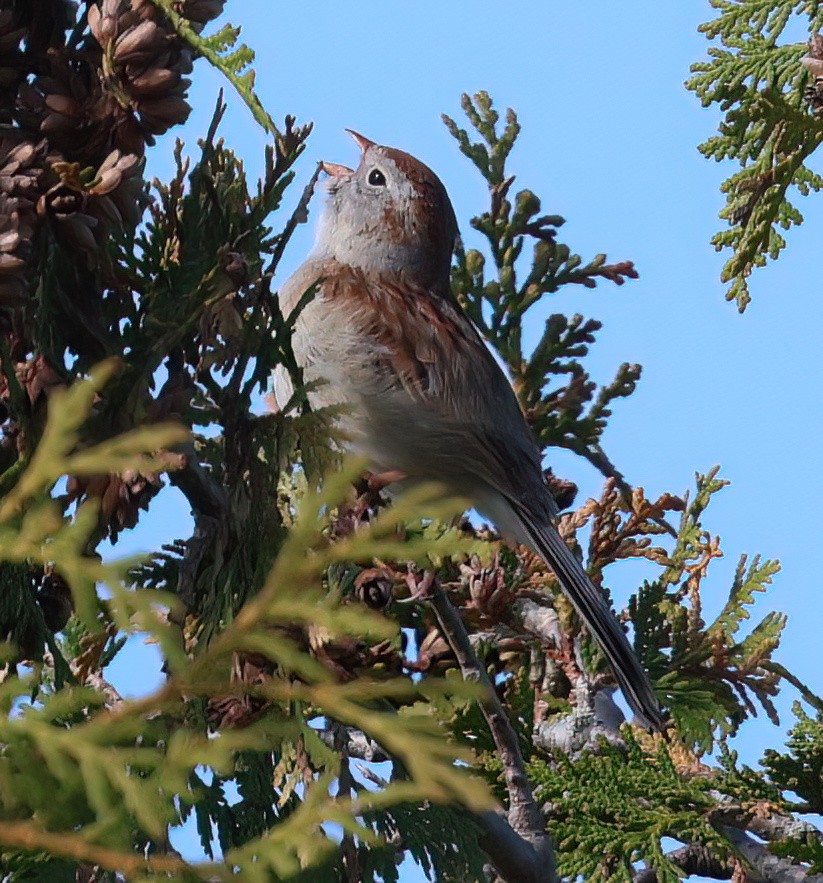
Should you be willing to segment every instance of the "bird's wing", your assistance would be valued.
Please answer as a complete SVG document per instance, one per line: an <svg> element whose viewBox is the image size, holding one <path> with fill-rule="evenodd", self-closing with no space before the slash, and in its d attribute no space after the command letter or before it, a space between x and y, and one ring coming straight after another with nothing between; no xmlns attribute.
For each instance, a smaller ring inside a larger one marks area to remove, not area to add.
<svg viewBox="0 0 823 883"><path fill-rule="evenodd" d="M439 471L457 476L469 470L494 492L486 497L486 513L505 531L540 554L554 572L569 599L602 648L625 695L643 725L661 730L664 723L655 693L626 636L603 597L551 523L558 510L542 478L540 453L506 376L458 305L448 299L386 280L369 284L363 279L358 286L353 279L348 296L358 296L367 303L360 313L363 333L375 342L374 351L383 353L383 377L374 398L385 402L389 388L414 400L413 426L402 426L405 438L416 432L431 432L434 444L427 448L425 438L417 443L426 455L425 468L440 463ZM476 500L482 512L484 499Z"/></svg>
<svg viewBox="0 0 823 883"><path fill-rule="evenodd" d="M385 419L402 420L404 435L416 430L416 444L427 449L426 432L433 436L429 461L450 458L441 471L458 472L467 464L492 488L548 518L555 514L556 507L542 479L540 453L506 375L458 305L450 299L416 287L397 277L367 277L361 272L347 268L329 275L321 284L320 295L329 307L343 305L341 313L357 326L357 339L363 341L360 356L369 353L369 371L359 372L355 383L359 395L374 412L389 409ZM407 426L411 415L415 427Z"/></svg>
<svg viewBox="0 0 823 883"><path fill-rule="evenodd" d="M624 633L604 599L552 525L557 508L542 478L540 453L506 376L460 307L449 298L421 289L394 277L371 277L351 268L337 267L321 281L318 306L327 317L338 317L339 330L352 344L343 357L347 360L351 400L356 400L370 420L369 436L376 456L388 468L398 468L421 477L449 480L461 491L473 489L478 506L503 530L536 551L553 570L569 599L602 647L630 704L643 723L660 729L663 720L655 694Z"/></svg>
<svg viewBox="0 0 823 883"><path fill-rule="evenodd" d="M309 260L296 270L281 287L277 295L279 308L283 317L293 325L292 343L297 345L300 334L300 326L299 315L311 306L311 297L320 296L323 278L328 272L328 265L322 260ZM284 365L278 363L273 370L272 377L271 394L278 409L283 410L291 399L295 391L291 376ZM304 361L297 352L299 364Z"/></svg>

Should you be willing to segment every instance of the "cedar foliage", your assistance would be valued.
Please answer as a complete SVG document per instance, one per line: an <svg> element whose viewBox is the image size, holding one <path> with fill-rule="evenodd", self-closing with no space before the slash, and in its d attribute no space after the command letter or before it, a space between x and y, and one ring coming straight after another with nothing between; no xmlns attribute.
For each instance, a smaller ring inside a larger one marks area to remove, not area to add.
<svg viewBox="0 0 823 883"><path fill-rule="evenodd" d="M562 515L560 527L608 598L610 576L624 559L644 559L649 573L621 614L677 725L668 744L621 724L612 677L541 563L524 549L510 549L431 488L387 504L360 479L359 463L330 470L329 415L308 412L271 279L296 225L305 219L314 176L299 196L293 168L311 131L290 117L276 126L254 93L250 51L231 27L204 36L223 0L103 0L0 3L0 417L0 620L5 668L0 686L0 862L5 880L207 879L398 880L397 859L410 853L435 880L485 880L490 873L482 813L509 798L494 734L480 711L483 688L463 682L450 642L419 588L432 575L455 606L513 727L564 876L609 877L747 874L733 837L752 830L789 862L820 863L820 833L792 813L820 811L821 722L802 711L785 752L770 751L759 771L739 766L728 744L745 719L761 710L775 719L772 699L787 678L820 713L821 703L774 659L785 618L774 612L741 629L778 570L777 562L741 557L724 609L712 623L703 619L700 592L721 542L704 526L712 499L725 485L715 469L697 476L693 494L649 499L622 476L600 444L613 405L634 391L641 368L625 363L612 382L598 389L583 365L600 323L580 316L551 315L534 351L524 352L521 333L534 303L561 287L635 278L632 262L582 258L557 239L562 217L543 213L534 191L515 188L507 160L521 129L512 110L501 121L487 94L462 97L467 128L447 116L445 123L489 187L489 209L470 221L479 245L456 251L453 291L511 372L521 404L543 448L565 446L600 469L606 480L602 496ZM219 67L272 138L261 182L249 183L241 161L219 137L222 99L194 157L178 143L171 181L145 183L143 156L156 137L185 120L192 62L199 57ZM195 530L141 561L103 562L97 549L152 515L166 483L178 487L192 506ZM163 685L139 699L122 698L106 671L133 633L155 640L166 664ZM259 413L259 398L278 363L292 371L298 395L285 411ZM169 831L193 816L206 861L187 860L170 847ZM570 509L577 489L548 474L561 506ZM666 853L665 837L684 845Z"/></svg>
<svg viewBox="0 0 823 883"><path fill-rule="evenodd" d="M748 279L754 269L776 259L787 243L782 232L802 223L803 216L794 201L795 194L806 196L823 188L823 178L807 164L823 140L823 41L818 33L823 23L823 6L816 0L709 0L717 16L699 28L711 42L708 60L695 63L687 87L696 93L705 107L716 103L723 115L718 132L699 147L707 158L736 161L740 167L721 187L727 201L719 216L729 225L711 239L717 250L733 250L722 271L722 281L730 283L726 296L743 313L751 299ZM799 27L810 34L809 44L785 42L785 33Z"/></svg>

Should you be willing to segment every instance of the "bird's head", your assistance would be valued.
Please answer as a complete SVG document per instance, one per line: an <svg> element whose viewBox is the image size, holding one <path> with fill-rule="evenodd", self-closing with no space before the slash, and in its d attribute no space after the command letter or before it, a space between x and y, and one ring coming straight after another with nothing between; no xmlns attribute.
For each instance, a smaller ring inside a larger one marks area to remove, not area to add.
<svg viewBox="0 0 823 883"><path fill-rule="evenodd" d="M358 133L350 132L361 150L360 162L356 169L325 161L321 166L330 178L328 201L318 235L317 252L369 273L389 273L402 275L410 281L429 287L447 286L452 253L457 233L457 224L452 206L444 186L431 169L410 155L398 149L378 145Z"/></svg>

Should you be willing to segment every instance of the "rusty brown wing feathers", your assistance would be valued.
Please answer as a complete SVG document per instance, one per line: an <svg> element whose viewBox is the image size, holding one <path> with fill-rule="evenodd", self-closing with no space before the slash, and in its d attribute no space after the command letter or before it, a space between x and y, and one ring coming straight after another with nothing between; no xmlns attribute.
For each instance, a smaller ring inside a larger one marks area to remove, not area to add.
<svg viewBox="0 0 823 883"><path fill-rule="evenodd" d="M649 679L606 601L557 532L552 522L558 510L542 476L540 453L507 378L460 307L448 295L441 296L389 278L374 280L352 270L334 275L334 282L324 283L324 297L349 303L347 311L354 318L369 350L379 362L378 383L371 391L361 387L366 409L381 416L382 425L374 428L390 448L393 430L401 433L395 454L388 452L387 465L407 472L453 484L458 493L468 493L501 530L534 549L553 570L567 596L603 650L624 693L640 722L650 728L663 729L663 716ZM414 413L414 426L408 426L408 413ZM406 396L414 399L414 409L410 408ZM393 410L392 397L401 399Z"/></svg>

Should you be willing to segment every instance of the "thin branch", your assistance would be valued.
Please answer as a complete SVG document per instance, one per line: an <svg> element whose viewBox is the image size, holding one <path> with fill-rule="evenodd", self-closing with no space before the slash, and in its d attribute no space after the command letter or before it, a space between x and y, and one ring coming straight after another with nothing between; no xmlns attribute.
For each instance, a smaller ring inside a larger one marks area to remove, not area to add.
<svg viewBox="0 0 823 883"><path fill-rule="evenodd" d="M465 680L481 684L485 689L485 698L480 704L504 768L504 773L509 800L508 821L493 812L481 814L478 818L485 831L480 843L504 879L521 883L556 883L553 846L546 830L545 819L533 795L516 733L483 667L474 652L464 624L433 572L429 571L424 576L420 587L435 612L441 631L457 660Z"/></svg>
<svg viewBox="0 0 823 883"><path fill-rule="evenodd" d="M373 763L389 762L393 759L387 752L370 737L361 731L351 727L345 727L347 735L346 751L350 757L360 760ZM318 731L318 735L328 747L336 749L336 728L342 726L330 720L325 728Z"/></svg>
<svg viewBox="0 0 823 883"><path fill-rule="evenodd" d="M735 799L716 790L711 790L711 794L721 807L712 813L712 820L715 825L745 830L764 840L771 841L783 841L791 839L811 837L823 841L823 831L809 822L791 815L775 812L764 814L753 813L751 809L746 809L738 805Z"/></svg>
<svg viewBox="0 0 823 883"><path fill-rule="evenodd" d="M731 879L733 871L733 863L721 860L705 845L698 843L691 843L666 854L666 859L683 870L685 876L697 876L723 880ZM637 872L633 878L634 883L659 883L657 872L654 868L646 868Z"/></svg>
<svg viewBox="0 0 823 883"><path fill-rule="evenodd" d="M338 795L343 795L348 798L357 795L356 784L351 772L349 755L347 747L348 735L346 728L338 725L334 730L335 740L335 748L340 756L340 771L338 779ZM351 833L346 831L341 842L341 847L345 877L347 883L358 883L362 879L362 875L357 847L354 838Z"/></svg>
<svg viewBox="0 0 823 883"><path fill-rule="evenodd" d="M623 500L631 508L633 493L633 487L611 461L599 443L590 446L582 445L570 445L569 449L585 458L607 478L611 478L616 484ZM677 540L678 531L664 518L655 516L651 520L665 530L671 536Z"/></svg>
<svg viewBox="0 0 823 883"><path fill-rule="evenodd" d="M100 692L105 698L106 707L109 708L120 706L124 701L123 697L115 687L110 682L105 679L100 671L92 671L86 676L85 683Z"/></svg>
<svg viewBox="0 0 823 883"><path fill-rule="evenodd" d="M185 495L195 515L204 515L214 518L221 518L225 513L228 506L228 497L224 488L200 462L193 444L191 442L177 448L176 453L181 454L180 467L169 473L169 481Z"/></svg>
<svg viewBox="0 0 823 883"><path fill-rule="evenodd" d="M173 856L153 855L145 859L141 853L124 852L91 843L79 834L44 831L32 822L18 822L0 821L0 843L7 847L43 852L84 863L98 865L112 871L121 871L129 874L148 873L163 873L182 874L191 868L186 862Z"/></svg>
<svg viewBox="0 0 823 883"><path fill-rule="evenodd" d="M186 545L186 553L179 569L177 594L187 607L192 607L195 601L196 578L204 555L214 547L224 529L229 502L225 489L209 471L200 463L193 444L189 443L180 452L182 467L169 473L169 479L186 497L192 509L195 522L193 533Z"/></svg>
<svg viewBox="0 0 823 883"><path fill-rule="evenodd" d="M314 189L320 174L323 170L322 163L318 163L315 171L306 185L294 210L287 222L282 232L278 235L276 244L272 252L272 258L266 270L266 274L272 274L277 267L288 244L294 232L298 226L307 222L309 215L309 205L314 193Z"/></svg>
<svg viewBox="0 0 823 883"><path fill-rule="evenodd" d="M738 828L726 825L717 827L729 840L741 856L749 864L765 883L823 883L823 874L810 874L808 868L784 858L773 855L766 847L758 843L744 831Z"/></svg>

